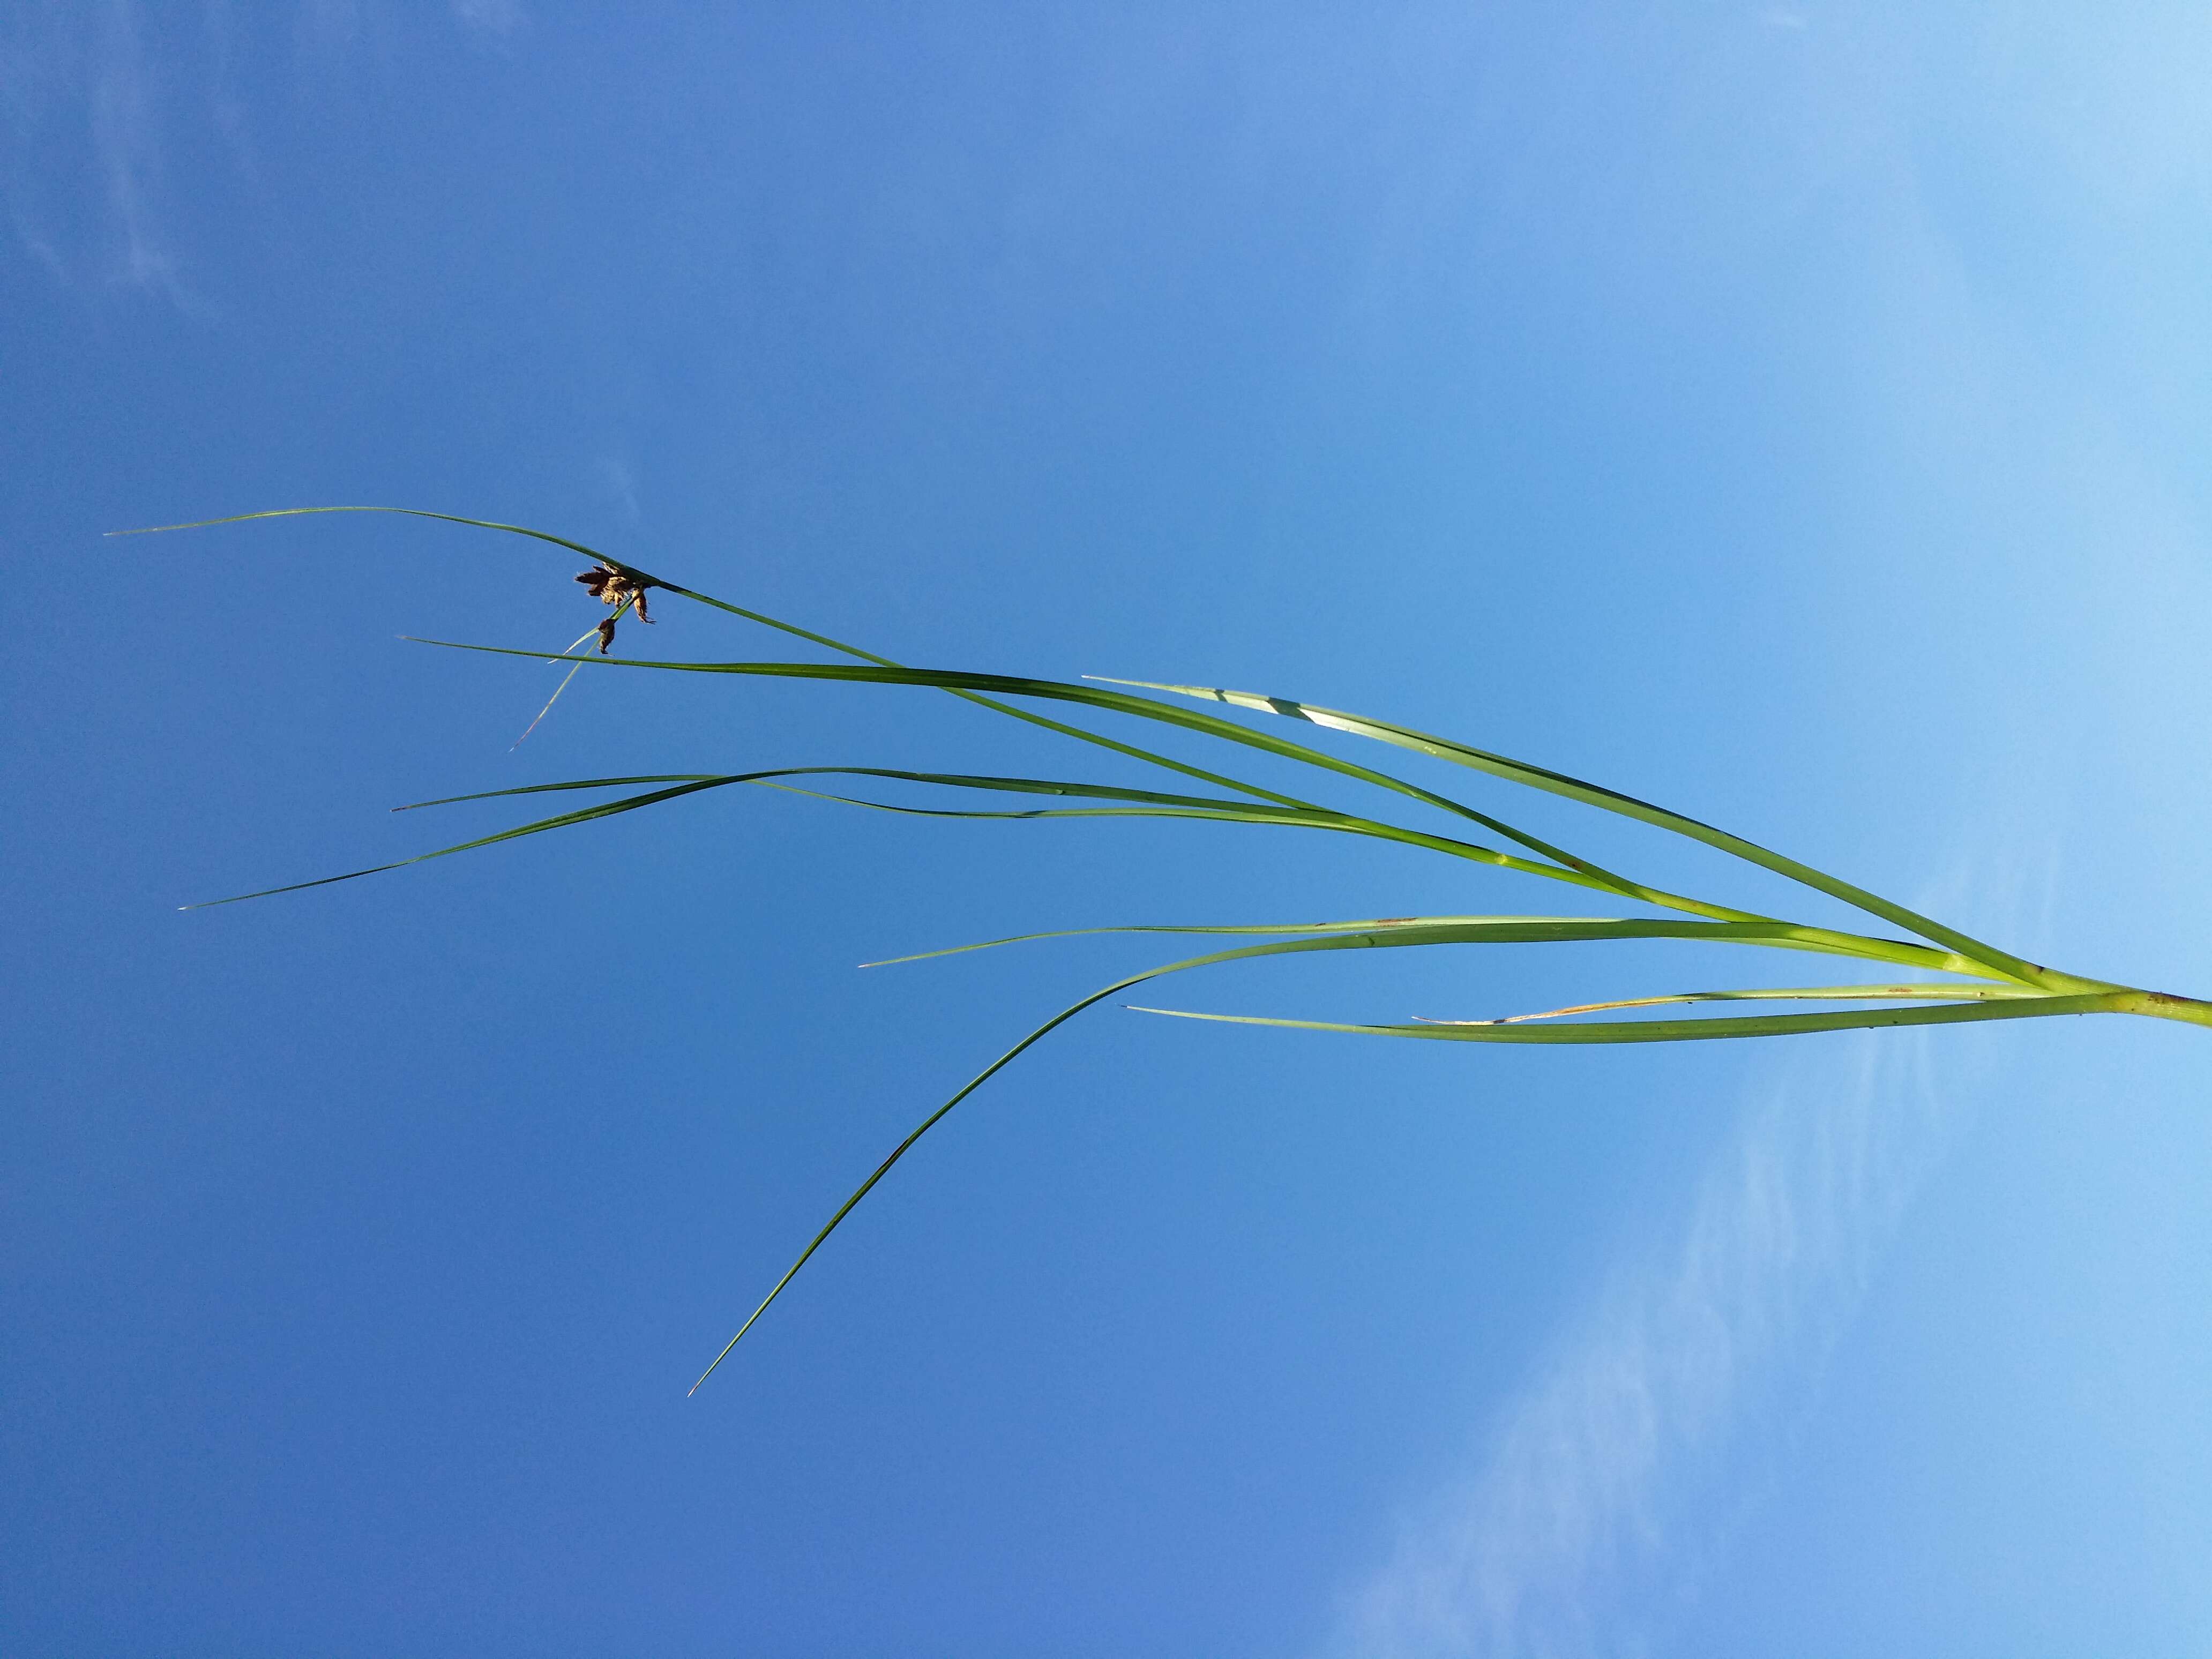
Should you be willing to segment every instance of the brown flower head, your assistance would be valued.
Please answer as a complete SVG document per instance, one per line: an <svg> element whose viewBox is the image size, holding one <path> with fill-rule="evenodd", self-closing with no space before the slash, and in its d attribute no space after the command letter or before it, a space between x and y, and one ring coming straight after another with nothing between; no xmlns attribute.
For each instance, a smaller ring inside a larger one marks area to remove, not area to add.
<svg viewBox="0 0 2212 1659"><path fill-rule="evenodd" d="M614 638L616 622L625 605L633 609L641 621L650 624L645 594L650 583L603 561L592 569L578 574L574 580L585 586L592 597L616 609L599 624L599 650L602 654L608 653Z"/></svg>

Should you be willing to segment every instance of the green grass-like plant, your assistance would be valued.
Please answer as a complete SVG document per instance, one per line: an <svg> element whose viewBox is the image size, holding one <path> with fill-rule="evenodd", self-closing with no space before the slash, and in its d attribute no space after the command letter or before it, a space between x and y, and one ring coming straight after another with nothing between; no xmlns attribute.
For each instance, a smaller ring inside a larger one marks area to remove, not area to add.
<svg viewBox="0 0 2212 1659"><path fill-rule="evenodd" d="M591 589L614 608L598 630L604 651L617 618L658 590L779 631L852 659L846 662L745 661L666 662L586 654L576 665L929 688L1218 791L1194 794L1059 780L848 766L571 780L421 802L418 806L571 791L637 791L397 862L213 902L227 903L330 884L607 817L736 784L766 786L885 811L970 819L1164 818L1308 829L1370 838L1592 890L1638 907L1638 914L1614 918L1520 915L1406 916L1279 925L1149 925L1024 935L925 954L930 957L1076 934L1126 933L1215 936L1253 940L1152 967L1097 989L1029 1031L922 1120L832 1214L692 1388L695 1393L841 1224L918 1140L985 1082L1057 1027L1098 1002L1174 973L1267 957L1351 949L1675 939L1727 943L1880 964L1877 982L1682 991L1537 1011L1491 1019L1368 1024L1247 1017L1145 1006L1141 1011L1188 1018L1438 1042L1575 1044L1688 1042L2097 1013L2133 1014L2212 1026L2212 1003L2074 975L2029 961L1837 878L1697 819L1568 775L1394 723L1281 697L1215 688L1088 678L1081 683L909 667L860 647L675 584L569 539L518 526L408 508L337 507L282 510L158 528L168 530L325 513L396 513L526 537L594 560L604 573ZM1808 925L1648 885L1592 862L1445 794L1211 710L1217 707L1350 734L1610 812L1716 849L1843 902L1910 938ZM1252 750L1309 767L1316 787L1352 781L1382 789L1431 813L1427 830L1345 811L1243 781L1051 716L1024 703L1054 706L1175 728L1224 744L1223 760ZM927 785L981 799L1031 796L1082 804L1045 807L921 808L805 787L797 780L857 779ZM1841 1008L1650 1018L1640 1012L1665 1006L1848 1004ZM573 654L428 641L449 647L558 662Z"/></svg>

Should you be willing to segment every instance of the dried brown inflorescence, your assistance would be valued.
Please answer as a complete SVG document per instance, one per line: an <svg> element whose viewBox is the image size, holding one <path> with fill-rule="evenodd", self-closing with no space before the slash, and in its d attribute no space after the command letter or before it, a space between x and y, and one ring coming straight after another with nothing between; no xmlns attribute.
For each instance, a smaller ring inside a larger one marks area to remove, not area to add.
<svg viewBox="0 0 2212 1659"><path fill-rule="evenodd" d="M646 589L650 584L604 561L592 569L578 574L574 580L585 586L591 595L615 610L599 624L599 650L602 654L608 653L615 635L616 623L625 603L633 607L640 621L650 624L652 620L647 612Z"/></svg>

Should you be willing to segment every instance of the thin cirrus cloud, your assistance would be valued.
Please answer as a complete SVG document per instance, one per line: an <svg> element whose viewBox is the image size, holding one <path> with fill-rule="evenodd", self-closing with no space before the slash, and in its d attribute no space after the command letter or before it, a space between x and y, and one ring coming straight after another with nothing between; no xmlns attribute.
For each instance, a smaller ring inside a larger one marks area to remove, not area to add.
<svg viewBox="0 0 2212 1659"><path fill-rule="evenodd" d="M155 295L194 315L208 307L189 283L178 233L192 219L191 191L167 177L173 125L204 109L236 166L251 172L252 150L246 110L233 81L233 65L246 45L228 0L207 0L198 31L185 30L157 50L150 41L159 14L132 0L78 7L11 6L0 0L0 200L16 249L65 285ZM352 0L303 0L292 29L292 50L321 58L348 56L362 30L362 10ZM451 16L462 30L488 40L504 40L528 27L531 17L522 0L452 0ZM284 38L264 21L261 31L271 42Z"/></svg>
<svg viewBox="0 0 2212 1659"><path fill-rule="evenodd" d="M453 0L453 11L457 20L465 27L488 34L506 35L516 32L528 22L527 14L520 0Z"/></svg>
<svg viewBox="0 0 2212 1659"><path fill-rule="evenodd" d="M1960 1092L1930 1075L1929 1042L1862 1037L1846 1066L1799 1064L1752 1107L1707 1169L1692 1200L1654 1244L1620 1261L1527 1389L1502 1411L1469 1477L1430 1498L1382 1566L1346 1599L1331 1651L1363 1659L1431 1659L1440 1656L1575 1655L1621 1650L1697 1577L1698 1563L1725 1543L1711 1497L1724 1480L1735 1486L1765 1427L1802 1409L1828 1354L1862 1302L1872 1268L1965 1121Z"/></svg>
<svg viewBox="0 0 2212 1659"><path fill-rule="evenodd" d="M110 7L90 94L91 130L112 224L121 240L119 281L181 301L174 257L155 228L152 201L161 173L161 156L145 56L136 15L129 6L118 3Z"/></svg>
<svg viewBox="0 0 2212 1659"><path fill-rule="evenodd" d="M0 187L16 246L63 284L155 295L189 312L196 307L180 276L180 261L165 229L166 192L160 69L147 43L146 15L127 0L97 7L22 9L0 20L0 81L9 118L1 133Z"/></svg>

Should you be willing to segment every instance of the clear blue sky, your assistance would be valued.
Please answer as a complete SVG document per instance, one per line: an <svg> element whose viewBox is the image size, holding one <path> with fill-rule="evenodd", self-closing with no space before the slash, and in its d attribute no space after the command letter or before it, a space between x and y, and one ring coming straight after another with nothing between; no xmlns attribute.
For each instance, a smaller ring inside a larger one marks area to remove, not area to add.
<svg viewBox="0 0 2212 1659"><path fill-rule="evenodd" d="M927 823L743 791L342 886L183 915L178 903L380 861L513 821L497 806L391 817L395 803L558 777L822 763L1066 772L1072 759L923 693L587 673L517 751L553 671L398 643L402 633L557 650L595 619L565 555L430 523L323 519L107 542L104 530L294 504L382 501L542 525L702 589L926 665L1243 684L1393 716L1668 801L2078 971L2211 994L2212 635L2212 13L2188 5L572 6L535 1L0 4L0 533L15 605L4 728L6 1132L0 1164L0 1648L20 1653L1495 1656L2205 1652L2212 1620L2212 1047L2200 1030L2119 1019L1632 1051L1485 1050L1198 1025L1100 1008L990 1085L900 1168L696 1399L683 1390L830 1208L909 1125L1036 1018L1160 951L1097 939L858 974L860 961L1036 927L1555 908L1534 883L1217 826ZM1702 981L1722 963L1629 947L1249 970L1182 981L1183 1006L1348 1018L1486 1013ZM671 601L621 644L671 657L785 656L775 635ZM1763 902L1775 888L1599 825L1581 844Z"/></svg>

